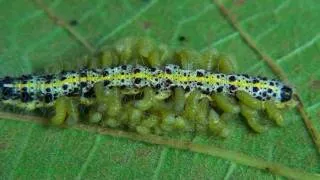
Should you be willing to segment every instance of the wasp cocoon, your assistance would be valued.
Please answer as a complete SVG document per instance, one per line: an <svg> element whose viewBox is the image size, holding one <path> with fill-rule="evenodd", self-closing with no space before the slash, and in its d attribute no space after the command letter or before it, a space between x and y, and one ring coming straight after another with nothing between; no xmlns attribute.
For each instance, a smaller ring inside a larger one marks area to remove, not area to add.
<svg viewBox="0 0 320 180"><path fill-rule="evenodd" d="M241 109L241 113L245 118L247 120L248 124L252 130L253 128L253 130L258 133L262 133L263 132L267 129L266 126L263 125L259 123L259 117L258 112L251 108L245 105L242 104L240 105Z"/></svg>
<svg viewBox="0 0 320 180"><path fill-rule="evenodd" d="M225 55L220 55L216 64L216 69L218 72L225 73L229 74L232 73L236 72L237 70L236 62L229 56Z"/></svg>
<svg viewBox="0 0 320 180"><path fill-rule="evenodd" d="M227 127L226 123L222 121L221 120L219 116L214 110L210 110L209 113L209 119L208 117L209 125L209 130L215 134L217 135L225 138L226 137L230 134L230 130Z"/></svg>
<svg viewBox="0 0 320 180"><path fill-rule="evenodd" d="M275 123L279 126L283 126L284 124L284 120L280 110L276 108L276 107L273 103L269 102L265 102L265 109L268 116L271 120L275 121Z"/></svg>
<svg viewBox="0 0 320 180"><path fill-rule="evenodd" d="M224 95L219 94L215 94L211 96L213 97L212 98L214 102L223 112L230 113L239 113L240 111L240 110L239 106L232 102L232 100L228 97Z"/></svg>
<svg viewBox="0 0 320 180"><path fill-rule="evenodd" d="M153 89L151 88L145 88L143 92L144 92L144 96L143 99L136 101L135 106L137 108L143 111L145 111L151 108L154 103L155 99L155 94Z"/></svg>
<svg viewBox="0 0 320 180"><path fill-rule="evenodd" d="M175 102L174 105L174 111L178 113L178 114L182 112L184 109L186 99L185 98L185 91L181 88L177 88L174 90L173 101Z"/></svg>
<svg viewBox="0 0 320 180"><path fill-rule="evenodd" d="M251 96L247 93L243 91L238 91L236 94L236 96L241 102L242 103L249 107L253 109L259 110L263 109L263 102L256 99Z"/></svg>
<svg viewBox="0 0 320 180"><path fill-rule="evenodd" d="M67 110L68 112L66 98L62 97L60 98L56 101L54 106L55 110L55 114L51 119L51 123L54 125L59 125L63 124L67 116Z"/></svg>
<svg viewBox="0 0 320 180"><path fill-rule="evenodd" d="M200 65L200 68L209 71L215 70L213 69L217 66L219 55L218 51L214 49L208 49L201 53L202 59L201 57L202 61Z"/></svg>

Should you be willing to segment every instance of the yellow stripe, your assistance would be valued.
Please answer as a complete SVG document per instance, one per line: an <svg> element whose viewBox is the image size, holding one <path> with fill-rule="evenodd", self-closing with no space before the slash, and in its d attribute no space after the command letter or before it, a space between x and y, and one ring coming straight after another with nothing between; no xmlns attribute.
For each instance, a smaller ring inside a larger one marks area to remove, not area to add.
<svg viewBox="0 0 320 180"><path fill-rule="evenodd" d="M169 74L162 72L156 75L152 75L151 73L141 72L137 73L127 74L113 74L108 76L102 77L104 76L94 76L89 74L85 77L78 78L74 78L71 76L66 79L62 81L58 80L54 80L56 81L56 83L52 83L46 84L44 82L40 84L38 83L33 83L29 82L25 84L20 84L22 83L15 84L15 88L21 89L24 87L30 88L33 87L37 89L41 86L45 88L49 88L55 86L60 87L64 84L70 84L81 82L89 81L93 81L95 83L99 81L110 80L132 79L139 78L144 78L149 81L150 81L156 78L162 79L164 78L169 79L173 81L177 81L182 83L188 81L193 81L211 84L217 84L215 83L225 84L229 84L234 85L234 86L243 88L248 87L252 87L254 86L260 88L269 88L273 90L273 91L277 89L275 86L271 86L267 84L261 82L253 84L254 83L249 83L244 80L237 81L231 82L223 78L220 79L213 75L214 76L209 76L208 78L204 77L198 77L195 75L189 77L185 76L181 76L177 74Z"/></svg>

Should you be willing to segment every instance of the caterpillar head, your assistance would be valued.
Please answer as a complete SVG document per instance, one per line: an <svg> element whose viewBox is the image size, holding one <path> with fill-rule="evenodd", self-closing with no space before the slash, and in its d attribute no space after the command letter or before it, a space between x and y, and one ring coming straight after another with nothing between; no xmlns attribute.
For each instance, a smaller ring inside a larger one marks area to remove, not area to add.
<svg viewBox="0 0 320 180"><path fill-rule="evenodd" d="M292 88L286 85L283 85L283 86L280 91L280 98L281 102L286 102L291 100L293 95L293 91Z"/></svg>
<svg viewBox="0 0 320 180"><path fill-rule="evenodd" d="M291 108L295 107L298 103L297 99L294 98L295 91L294 90L294 89L286 85L282 85L284 86L280 89L280 101L281 102L277 103L277 107L280 108Z"/></svg>

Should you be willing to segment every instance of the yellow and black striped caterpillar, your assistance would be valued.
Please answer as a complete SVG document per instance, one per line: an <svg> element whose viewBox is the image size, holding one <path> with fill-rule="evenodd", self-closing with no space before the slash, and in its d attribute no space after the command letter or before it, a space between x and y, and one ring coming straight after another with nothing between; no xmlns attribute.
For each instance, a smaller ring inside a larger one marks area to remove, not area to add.
<svg viewBox="0 0 320 180"><path fill-rule="evenodd" d="M279 125L283 125L283 117L278 109L292 101L293 89L277 80L272 80L262 77L254 77L244 74L236 74L230 59L226 58L215 51L208 51L201 54L191 50L174 50L169 53L163 45L155 46L149 39L135 38L127 38L114 46L103 51L97 62L94 58L89 63L89 68L65 71L43 75L25 75L18 77L3 77L0 81L1 102L30 110L45 107L55 107L56 114L52 119L53 124L61 124L67 121L78 121L79 117L78 104L84 104L88 109L87 118L89 122L96 123L110 127L127 128L140 133L149 133L160 134L177 130L186 131L199 131L204 132L209 131L224 137L229 133L225 120L240 112L254 131L259 132L265 131L265 127L258 122L262 111ZM219 72L213 72L213 63L219 68ZM137 59L143 65L136 64ZM102 67L106 65L110 67Z"/></svg>

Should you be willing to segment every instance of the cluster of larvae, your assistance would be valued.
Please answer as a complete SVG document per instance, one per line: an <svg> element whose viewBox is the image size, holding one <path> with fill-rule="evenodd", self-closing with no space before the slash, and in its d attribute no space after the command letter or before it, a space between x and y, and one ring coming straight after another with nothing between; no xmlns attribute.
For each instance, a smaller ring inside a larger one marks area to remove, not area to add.
<svg viewBox="0 0 320 180"><path fill-rule="evenodd" d="M43 75L25 75L17 78L7 77L0 80L1 92L1 102L28 109L53 107L55 113L51 119L54 125L73 124L80 121L108 127L132 131L142 134L151 134L162 135L170 133L189 133L212 134L226 138L230 133L227 122L241 114L253 131L260 133L266 130L267 126L260 119L269 119L279 126L284 125L284 119L281 111L285 107L292 104L292 89L280 81L272 80L262 77L252 77L245 74L236 74L236 66L233 59L212 49L200 53L191 49L170 49L164 44L156 44L153 40L146 38L129 37L120 40L112 46L104 47L97 56L83 59L81 63L84 68L80 69L72 65L65 65L63 72Z"/></svg>

